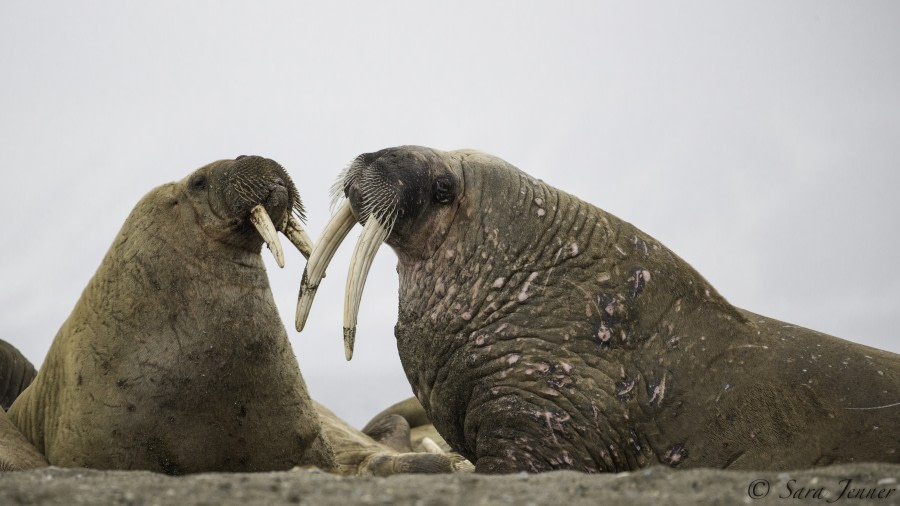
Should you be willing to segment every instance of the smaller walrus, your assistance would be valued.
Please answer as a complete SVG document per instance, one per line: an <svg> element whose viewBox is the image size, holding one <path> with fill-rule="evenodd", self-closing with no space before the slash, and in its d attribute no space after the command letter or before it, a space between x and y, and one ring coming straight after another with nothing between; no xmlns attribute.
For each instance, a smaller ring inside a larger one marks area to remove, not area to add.
<svg viewBox="0 0 900 506"><path fill-rule="evenodd" d="M690 265L636 227L526 174L501 159L474 151L441 151L412 145L359 155L335 185L347 197L309 258L298 301L297 328L302 329L314 294L336 248L357 221L365 225L351 261L345 301L344 335L347 358L352 354L360 298L371 261L382 241L391 246L398 256L399 312L395 331L400 359L413 390L440 434L481 472L533 472L562 469L596 472L631 470L661 462L673 466L754 469L785 469L852 461L900 461L900 356L757 315L730 305Z"/></svg>
<svg viewBox="0 0 900 506"><path fill-rule="evenodd" d="M328 469L335 467L334 456L325 439L273 300L260 251L265 238L280 264L284 262L273 222L306 254L310 248L297 220L304 212L296 189L285 170L276 162L255 155L209 163L180 181L152 189L131 212L98 269L55 338L35 381L18 397L8 412L9 418L54 466L111 469L142 469L175 474L208 471L261 471L289 469L298 465L314 465Z"/></svg>

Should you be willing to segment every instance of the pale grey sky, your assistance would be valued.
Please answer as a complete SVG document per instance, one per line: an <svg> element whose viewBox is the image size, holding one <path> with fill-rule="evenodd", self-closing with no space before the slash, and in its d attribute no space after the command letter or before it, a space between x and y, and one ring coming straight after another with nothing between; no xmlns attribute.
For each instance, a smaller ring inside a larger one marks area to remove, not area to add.
<svg viewBox="0 0 900 506"><path fill-rule="evenodd" d="M328 189L341 168L360 153L400 144L485 150L638 226L693 264L731 303L765 315L894 352L900 351L900 270L895 268L900 226L900 3L894 1L642 2L195 2L38 2L6 0L0 7L0 207L4 245L0 253L0 333L38 365L131 208L151 187L180 178L209 161L253 153L279 160L293 176L309 213L309 233L316 239L329 218ZM382 248L372 269L362 303L355 358L345 363L341 337L342 293L355 231L333 262L303 334L293 331L294 305L305 260L288 251L283 271L267 258L274 294L312 395L357 426L386 405L411 395L397 356L393 332L397 303L394 253Z"/></svg>

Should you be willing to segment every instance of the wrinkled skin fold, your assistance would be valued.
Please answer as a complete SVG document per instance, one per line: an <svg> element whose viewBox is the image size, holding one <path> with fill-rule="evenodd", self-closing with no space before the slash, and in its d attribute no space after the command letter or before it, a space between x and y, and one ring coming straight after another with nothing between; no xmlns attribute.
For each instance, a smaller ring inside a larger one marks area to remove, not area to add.
<svg viewBox="0 0 900 506"><path fill-rule="evenodd" d="M395 331L399 354L410 385L442 437L484 473L570 469L591 472L623 471L660 463L672 466L756 469L790 469L858 460L900 462L900 356L757 315L729 304L699 273L663 245L627 222L534 178L498 158L474 151L444 151L405 145L359 156L337 182L358 221L367 225L373 216L390 230L386 242L398 256L399 314ZM364 278L349 280L344 333L353 332ZM371 260L356 255L374 255L374 233L363 233L351 263L357 267ZM306 269L324 272L325 266L311 261ZM365 275L365 270L353 266L351 276Z"/></svg>

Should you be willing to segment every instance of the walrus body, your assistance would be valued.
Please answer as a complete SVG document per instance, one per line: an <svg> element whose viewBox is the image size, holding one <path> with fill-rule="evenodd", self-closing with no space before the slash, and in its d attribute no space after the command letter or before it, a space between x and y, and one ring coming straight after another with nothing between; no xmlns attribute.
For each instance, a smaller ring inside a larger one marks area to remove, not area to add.
<svg viewBox="0 0 900 506"><path fill-rule="evenodd" d="M412 388L441 435L482 473L569 469L592 472L630 470L657 463L686 467L785 469L852 461L900 461L900 356L757 315L731 306L692 267L639 229L591 205L531 177L498 158L472 151L445 152L407 145L359 156L340 181L354 217L366 225L356 252L372 250L366 241L383 237L398 255L399 313L395 331L400 358ZM360 285L348 280L349 317L345 317L345 338L351 351ZM306 269L314 270L315 250ZM304 289L316 288L304 277ZM298 312L298 329L306 317Z"/></svg>
<svg viewBox="0 0 900 506"><path fill-rule="evenodd" d="M297 205L296 192L285 172L275 162L254 156L210 163L184 179L152 190L135 207L70 315L57 334L39 374L9 409L9 418L53 465L116 469L143 469L176 474L204 471L257 471L289 469L304 463L331 469L334 463L273 300L260 252L262 240L247 220L252 204L237 193L256 193L252 203L261 203L278 223Z"/></svg>

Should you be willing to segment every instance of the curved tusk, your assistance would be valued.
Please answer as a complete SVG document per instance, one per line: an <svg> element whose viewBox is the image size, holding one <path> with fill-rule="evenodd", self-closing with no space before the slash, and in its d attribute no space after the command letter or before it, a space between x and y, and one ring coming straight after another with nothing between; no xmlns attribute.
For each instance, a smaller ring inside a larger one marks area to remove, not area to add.
<svg viewBox="0 0 900 506"><path fill-rule="evenodd" d="M338 247L356 223L349 201L346 201L338 210L327 225L321 237L310 255L304 272L298 297L295 325L297 332L303 331L318 286L325 274L326 269Z"/></svg>
<svg viewBox="0 0 900 506"><path fill-rule="evenodd" d="M389 234L389 230L380 223L376 216L370 214L359 238L351 260L346 285L344 311L344 334L345 356L348 361L352 358L359 308L363 290L368 273L377 251Z"/></svg>
<svg viewBox="0 0 900 506"><path fill-rule="evenodd" d="M283 232L289 240L301 253L308 261L313 249L313 245L309 236L302 227L298 220L293 215L289 215L283 226Z"/></svg>
<svg viewBox="0 0 900 506"><path fill-rule="evenodd" d="M272 253L279 267L284 268L284 254L273 223L270 217L262 204L257 204L251 211L250 220L265 242Z"/></svg>

